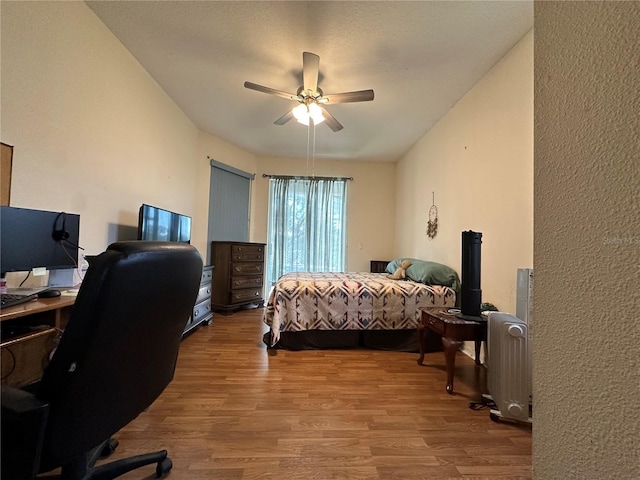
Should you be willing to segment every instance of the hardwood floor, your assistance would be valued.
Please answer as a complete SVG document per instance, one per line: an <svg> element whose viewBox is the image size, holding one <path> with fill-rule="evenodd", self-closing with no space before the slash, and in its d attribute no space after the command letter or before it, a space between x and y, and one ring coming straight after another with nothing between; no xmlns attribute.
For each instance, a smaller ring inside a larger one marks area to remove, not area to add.
<svg viewBox="0 0 640 480"><path fill-rule="evenodd" d="M530 426L491 421L487 410L473 410L468 407L470 401L479 399L486 382L485 370L460 352L456 358L455 395L445 393L446 376L443 353L427 354L424 367L417 364L418 354L367 350L305 351L267 351L260 338L267 328L261 322L261 310L247 310L228 316L216 315L212 326L199 328L183 341L174 381L152 406L115 436L121 444L109 460L163 448L168 450L174 466L169 478L191 480L284 479L368 479L530 479L532 439ZM154 478L155 467L147 466L120 478L129 479Z"/></svg>

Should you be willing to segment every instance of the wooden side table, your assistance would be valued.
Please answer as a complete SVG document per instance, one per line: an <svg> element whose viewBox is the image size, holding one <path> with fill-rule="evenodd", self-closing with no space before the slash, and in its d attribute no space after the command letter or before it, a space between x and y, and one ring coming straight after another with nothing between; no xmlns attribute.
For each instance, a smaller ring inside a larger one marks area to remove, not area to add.
<svg viewBox="0 0 640 480"><path fill-rule="evenodd" d="M480 354L481 342L487 340L487 321L469 321L458 318L453 314L449 314L445 307L433 307L431 308L421 308L421 317L417 329L420 351L420 356L417 362L422 366L425 352L425 327L441 336L443 345L446 364L447 376L446 392L453 394L453 387L456 353L465 341L475 341L476 365L480 365Z"/></svg>

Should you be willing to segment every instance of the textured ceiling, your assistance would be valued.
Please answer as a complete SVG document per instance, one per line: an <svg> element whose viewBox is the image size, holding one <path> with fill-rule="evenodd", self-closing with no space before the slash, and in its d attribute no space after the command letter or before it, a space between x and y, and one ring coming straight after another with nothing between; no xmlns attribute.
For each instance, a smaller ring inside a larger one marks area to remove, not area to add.
<svg viewBox="0 0 640 480"><path fill-rule="evenodd" d="M335 134L324 123L316 127L315 157L395 161L432 127L533 25L533 1L417 1L355 2L143 1L124 1L87 1L88 5L192 121L203 130L260 156L306 157L308 128L293 121L278 127L273 122L298 103L247 89L243 85L245 80L294 94L301 84L302 52L309 51L320 55L320 86L326 94L368 89L376 91L372 102L331 105L327 108L345 128Z"/></svg>

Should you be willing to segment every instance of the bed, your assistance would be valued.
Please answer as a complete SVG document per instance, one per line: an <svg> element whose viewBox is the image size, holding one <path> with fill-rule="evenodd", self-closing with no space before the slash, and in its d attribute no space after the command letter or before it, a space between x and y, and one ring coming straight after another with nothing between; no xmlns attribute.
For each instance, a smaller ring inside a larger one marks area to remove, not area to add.
<svg viewBox="0 0 640 480"><path fill-rule="evenodd" d="M456 290L460 288L457 274L448 268L447 275L427 278L418 274L418 269L409 267L406 280L392 280L384 273L315 273L303 272L289 273L282 276L271 291L263 316L263 322L271 328L263 337L269 348L280 348L294 350L330 348L350 348L361 347L414 352L418 351L416 328L420 314L419 308L433 306L454 307L456 303ZM427 349L434 351L441 349L440 338L428 339ZM402 259L388 263L387 271L394 271Z"/></svg>

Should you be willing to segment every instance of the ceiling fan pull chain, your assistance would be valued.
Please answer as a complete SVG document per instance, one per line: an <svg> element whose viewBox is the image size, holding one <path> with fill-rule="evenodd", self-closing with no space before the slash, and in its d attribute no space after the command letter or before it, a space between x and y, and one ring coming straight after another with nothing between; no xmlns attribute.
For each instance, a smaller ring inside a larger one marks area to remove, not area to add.
<svg viewBox="0 0 640 480"><path fill-rule="evenodd" d="M312 118L311 120L310 118L310 125L313 125L313 133L312 154L312 177L315 177L315 146L316 132L315 123Z"/></svg>
<svg viewBox="0 0 640 480"><path fill-rule="evenodd" d="M309 173L309 168L310 148L310 134L311 124L308 125L307 134L307 141L306 160L306 168L307 176Z"/></svg>

